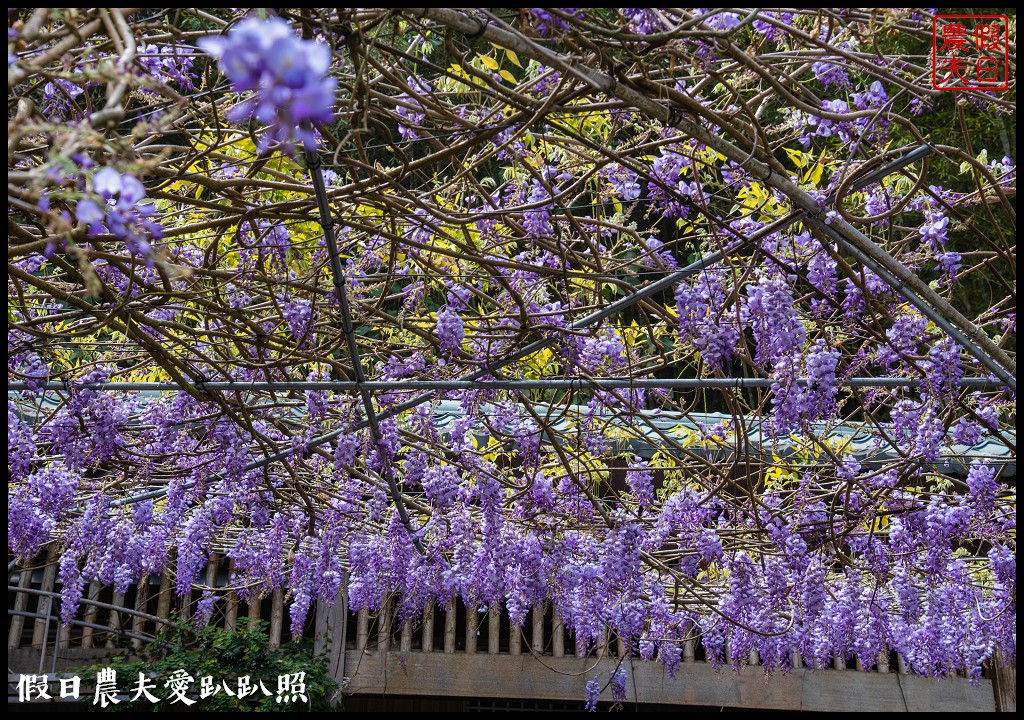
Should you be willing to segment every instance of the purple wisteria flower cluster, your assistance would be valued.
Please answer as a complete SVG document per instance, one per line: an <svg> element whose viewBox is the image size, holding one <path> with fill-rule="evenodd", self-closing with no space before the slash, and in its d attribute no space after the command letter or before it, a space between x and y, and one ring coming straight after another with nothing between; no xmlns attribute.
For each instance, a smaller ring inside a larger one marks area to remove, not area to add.
<svg viewBox="0 0 1024 720"><path fill-rule="evenodd" d="M195 56L193 52L188 51L173 45L160 45L149 43L139 47L139 63L148 75L161 82L172 83L183 91L191 91L195 90L193 68ZM144 93L157 97L157 92L148 88L143 88Z"/></svg>
<svg viewBox="0 0 1024 720"><path fill-rule="evenodd" d="M294 153L296 143L311 149L317 146L314 124L331 122L334 117L336 79L327 75L331 62L331 53L325 45L299 38L289 24L278 18L263 20L253 17L236 24L226 36L212 36L199 40L199 47L220 61L220 67L231 82L234 90L240 93L253 92L254 96L239 103L228 114L230 121L239 122L253 118L269 127L260 137L259 148L261 153L277 142L289 153Z"/></svg>
<svg viewBox="0 0 1024 720"><path fill-rule="evenodd" d="M569 30L571 26L565 18L547 9L535 8L530 8L530 14L533 20L537 33L543 37L548 37ZM558 12L564 13L571 16L582 17L582 10L577 8L557 8Z"/></svg>
<svg viewBox="0 0 1024 720"><path fill-rule="evenodd" d="M162 239L164 230L161 224L152 218L158 213L153 203L140 202L146 197L145 187L139 180L127 173L122 174L112 167L103 167L92 176L92 192L102 200L102 205L96 201L88 198L79 201L75 212L78 220L88 225L88 234L94 237L109 233L124 242L131 254L146 257L148 264L152 265L152 242Z"/></svg>

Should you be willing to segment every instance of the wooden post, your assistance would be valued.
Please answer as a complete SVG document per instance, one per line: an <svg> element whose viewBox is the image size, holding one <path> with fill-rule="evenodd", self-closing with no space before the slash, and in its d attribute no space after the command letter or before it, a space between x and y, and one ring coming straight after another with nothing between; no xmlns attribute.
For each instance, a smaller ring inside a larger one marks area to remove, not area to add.
<svg viewBox="0 0 1024 720"><path fill-rule="evenodd" d="M15 614L11 616L9 632L8 645L8 649L16 649L20 647L21 643L21 637L24 626L25 616ZM30 565L22 565L19 571L19 578L18 587L21 589L29 588L31 581L32 570ZM15 597L14 610L20 612L26 611L28 597L28 593L18 592Z"/></svg>
<svg viewBox="0 0 1024 720"><path fill-rule="evenodd" d="M510 623L509 651L511 655L516 656L521 654L522 636L522 627Z"/></svg>
<svg viewBox="0 0 1024 720"><path fill-rule="evenodd" d="M389 598L384 602L379 614L378 621L378 627L377 650L383 653L388 651L390 647L391 635L391 620L393 601Z"/></svg>
<svg viewBox="0 0 1024 720"><path fill-rule="evenodd" d="M450 654L455 652L456 629L456 599L452 596L449 606L445 612L444 643L444 653Z"/></svg>
<svg viewBox="0 0 1024 720"><path fill-rule="evenodd" d="M236 628L237 622L239 599L237 592L233 590L229 590L226 595L225 602L225 618L224 625L225 629L230 631ZM233 582L234 574L234 560L229 560L227 581L229 585Z"/></svg>
<svg viewBox="0 0 1024 720"><path fill-rule="evenodd" d="M687 663L691 663L695 662L695 641L693 635L693 625L691 621L686 621L686 631L684 635L685 640L683 644L682 653L683 662Z"/></svg>
<svg viewBox="0 0 1024 720"><path fill-rule="evenodd" d="M208 560L205 576L205 585L215 594L215 590L217 583L217 574L219 563L219 556L215 554L211 554ZM210 619L211 624L215 625L212 615Z"/></svg>
<svg viewBox="0 0 1024 720"><path fill-rule="evenodd" d="M234 591L230 591L226 594L225 601L225 609L224 628L229 631L235 630L237 623L238 608L239 600L237 595Z"/></svg>
<svg viewBox="0 0 1024 720"><path fill-rule="evenodd" d="M315 657L319 657L326 654L329 640L328 635L328 609L325 603L317 601L314 606L315 619L314 640L314 648L313 652Z"/></svg>
<svg viewBox="0 0 1024 720"><path fill-rule="evenodd" d="M262 596L251 594L250 593L247 610L247 616L250 620L251 625L257 624L261 617Z"/></svg>
<svg viewBox="0 0 1024 720"><path fill-rule="evenodd" d="M161 580L158 593L157 617L163 620L168 620L169 618L172 595L171 583L172 581L169 567L161 576Z"/></svg>
<svg viewBox="0 0 1024 720"><path fill-rule="evenodd" d="M363 608L358 612L357 619L357 626L356 649L362 652L367 649L369 630L369 613L367 609Z"/></svg>
<svg viewBox="0 0 1024 720"><path fill-rule="evenodd" d="M283 591L279 588L273 591L272 598L272 604L268 646L272 649L278 649L281 645L284 609L283 604Z"/></svg>
<svg viewBox="0 0 1024 720"><path fill-rule="evenodd" d="M205 576L205 584L211 591L215 591L217 583L217 575L219 567L219 557L215 554L211 554L208 560Z"/></svg>
<svg viewBox="0 0 1024 720"><path fill-rule="evenodd" d="M425 605L423 613L423 620L421 632L421 651L425 653L433 652L434 610L434 600L429 600Z"/></svg>
<svg viewBox="0 0 1024 720"><path fill-rule="evenodd" d="M137 584L136 589L136 596L134 606L135 611L145 613L148 600L149 579L149 575L144 575ZM139 615L132 615L131 630L133 634L139 635L143 634L144 628L145 618ZM132 644L134 648L139 649L142 645L142 641L138 639L132 639ZM158 633L160 628L155 629Z"/></svg>
<svg viewBox="0 0 1024 720"><path fill-rule="evenodd" d="M52 613L52 597L40 595L36 612L44 617L35 619L33 631L32 646L41 648L46 643L47 625L46 617ZM57 554L56 547L52 545L48 551L40 589L47 592L53 592L57 568Z"/></svg>
<svg viewBox="0 0 1024 720"><path fill-rule="evenodd" d="M408 619L403 622L400 637L400 652L410 652L412 648L413 629L411 619Z"/></svg>
<svg viewBox="0 0 1024 720"><path fill-rule="evenodd" d="M532 643L531 645L533 653L539 655L543 654L545 649L544 630L545 603L541 602L534 606L532 613Z"/></svg>
<svg viewBox="0 0 1024 720"><path fill-rule="evenodd" d="M68 624L69 625L60 625L58 628L58 634L57 641L54 648L55 658L55 667L60 658L60 654L62 650L67 650L70 646L72 625Z"/></svg>
<svg viewBox="0 0 1024 720"><path fill-rule="evenodd" d="M466 605L465 653L470 654L476 654L477 650L479 628L481 621L478 613L472 608Z"/></svg>
<svg viewBox="0 0 1024 720"><path fill-rule="evenodd" d="M839 670L846 670L846 662L845 658L839 655L834 655L834 669Z"/></svg>
<svg viewBox="0 0 1024 720"><path fill-rule="evenodd" d="M564 624L562 620L557 606L553 606L553 612L552 653L554 657L563 657L565 654L565 647Z"/></svg>
<svg viewBox="0 0 1024 720"><path fill-rule="evenodd" d="M94 628L83 625L81 647L86 648L92 648L94 645ZM83 610L83 621L89 623L96 623L97 611L97 606L90 604L85 604ZM101 587L98 582L89 582L87 589L87 598L94 601L98 599L100 593Z"/></svg>
<svg viewBox="0 0 1024 720"><path fill-rule="evenodd" d="M347 594L348 576L346 572L335 597L335 602L328 612L327 624L328 642L328 673L340 684L345 676L346 666L347 634L349 611L348 613Z"/></svg>
<svg viewBox="0 0 1024 720"><path fill-rule="evenodd" d="M488 653L494 655L500 652L500 604L492 604L488 611Z"/></svg>
<svg viewBox="0 0 1024 720"><path fill-rule="evenodd" d="M1015 664L1008 664L997 649L993 654L989 667L991 671L996 712L1016 712L1016 687Z"/></svg>
<svg viewBox="0 0 1024 720"><path fill-rule="evenodd" d="M179 620L186 621L192 618L192 590L191 585L184 594L180 596L176 596L177 604L177 611ZM174 593L177 593L177 586L175 585Z"/></svg>
<svg viewBox="0 0 1024 720"><path fill-rule="evenodd" d="M111 609L109 613L108 625L111 631L108 635L105 645L108 649L116 647L117 636L121 630L122 622L121 613L116 610ZM114 593L112 602L111 604L117 607L125 607L125 593Z"/></svg>
<svg viewBox="0 0 1024 720"><path fill-rule="evenodd" d="M205 583L211 590L216 588L217 571L219 564L219 559L217 555L211 554L206 568Z"/></svg>

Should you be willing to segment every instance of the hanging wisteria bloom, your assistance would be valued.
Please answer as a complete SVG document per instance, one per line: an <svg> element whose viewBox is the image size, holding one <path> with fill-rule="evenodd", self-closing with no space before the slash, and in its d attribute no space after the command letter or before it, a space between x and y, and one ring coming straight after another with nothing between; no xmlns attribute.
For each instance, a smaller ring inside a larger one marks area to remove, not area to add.
<svg viewBox="0 0 1024 720"><path fill-rule="evenodd" d="M219 60L221 69L228 77L236 93L254 91L254 96L234 107L228 114L229 121L239 122L253 118L269 127L259 138L258 149L264 153L272 143L280 143L285 151L293 155L295 143L314 149L317 143L312 125L333 121L337 80L326 75L331 63L330 50L324 45L298 38L289 24L278 18L263 19L249 18L232 28L228 35L202 38L198 43L202 49Z"/></svg>
<svg viewBox="0 0 1024 720"><path fill-rule="evenodd" d="M139 63L148 74L159 81L173 83L183 90L188 91L194 90L192 71L194 58L192 53L170 45L146 44L139 49ZM145 87L141 90L147 94L156 97L156 92Z"/></svg>
<svg viewBox="0 0 1024 720"><path fill-rule="evenodd" d="M454 356L461 346L464 336L464 325L461 317L449 307L445 307L437 312L436 327L442 354L448 357Z"/></svg>
<svg viewBox="0 0 1024 720"><path fill-rule="evenodd" d="M80 200L76 209L76 219L87 224L89 235L93 237L108 233L123 241L132 254L146 256L148 265L154 264L151 258L151 240L161 240L164 230L160 224L150 219L156 212L156 207L149 203L140 203L146 196L145 188L140 181L130 174L122 174L112 167L104 167L93 176L93 192L105 202L103 206L91 199Z"/></svg>

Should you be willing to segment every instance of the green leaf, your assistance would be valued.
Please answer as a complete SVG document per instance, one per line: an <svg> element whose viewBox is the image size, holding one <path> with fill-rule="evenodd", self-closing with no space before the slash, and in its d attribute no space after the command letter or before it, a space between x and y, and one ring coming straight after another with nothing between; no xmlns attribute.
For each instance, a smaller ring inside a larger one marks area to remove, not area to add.
<svg viewBox="0 0 1024 720"><path fill-rule="evenodd" d="M809 162L810 156L802 151L785 148L783 148L797 169L803 169Z"/></svg>

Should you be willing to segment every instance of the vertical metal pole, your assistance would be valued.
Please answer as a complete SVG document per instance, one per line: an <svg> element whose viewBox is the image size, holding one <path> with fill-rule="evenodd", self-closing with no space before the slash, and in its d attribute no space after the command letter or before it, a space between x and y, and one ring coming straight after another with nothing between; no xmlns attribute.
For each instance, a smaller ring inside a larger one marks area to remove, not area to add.
<svg viewBox="0 0 1024 720"><path fill-rule="evenodd" d="M329 258L335 292L339 307L342 325L352 363L354 380L359 386L366 381L357 344L352 317L344 282L344 277L334 231L334 222L323 178L320 159L317 152L307 149L306 154L307 165L315 193ZM386 481L397 512L414 545L421 554L425 555L426 551L420 538L413 528L391 466L385 461L381 430L371 394L366 388L361 387L359 391L371 436L381 459L381 475Z"/></svg>
<svg viewBox="0 0 1024 720"><path fill-rule="evenodd" d="M47 642L52 610L52 602L47 603L47 611L44 628L42 642L40 645L41 651L39 666L39 673L40 675L44 673L46 649L47 649Z"/></svg>

